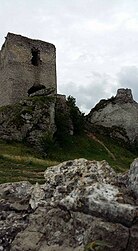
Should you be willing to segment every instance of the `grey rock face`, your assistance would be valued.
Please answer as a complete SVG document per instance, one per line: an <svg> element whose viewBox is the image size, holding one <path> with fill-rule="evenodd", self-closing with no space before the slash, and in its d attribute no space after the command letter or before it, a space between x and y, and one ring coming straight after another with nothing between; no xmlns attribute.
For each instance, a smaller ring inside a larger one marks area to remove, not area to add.
<svg viewBox="0 0 138 251"><path fill-rule="evenodd" d="M135 195L133 198L132 188L128 183L135 172L135 168L131 168L129 172L124 175L117 175L106 161L89 161L85 159L77 159L61 163L57 166L48 168L45 172L45 184L41 185L37 184L32 187L29 183L21 184L23 183L7 184L1 185L0 191L1 199L0 203L4 205L3 213L6 213L6 208L7 202L10 207L14 208L14 213L10 216L11 222L17 222L14 238L9 238L5 247L1 236L1 245L5 250L18 251L52 251L56 250L63 251L83 251L86 244L99 240L108 243L108 247L103 247L102 250L111 251L123 251L138 250L138 243L137 202ZM10 233L10 231L3 218L0 220L1 228ZM11 196L7 198L5 191L12 190ZM26 201L26 207L21 206L21 198ZM20 220L19 214L23 215L26 214L26 219L24 215ZM11 197L14 198L14 206ZM132 165L134 167L135 161Z"/></svg>
<svg viewBox="0 0 138 251"><path fill-rule="evenodd" d="M6 251L10 250L10 245L14 239L18 232L25 229L26 228L28 224L28 220L30 212L29 202L31 191L31 184L28 182L20 182L18 183L9 183L0 185L0 250L4 250Z"/></svg>
<svg viewBox="0 0 138 251"><path fill-rule="evenodd" d="M39 97L35 96L37 97L32 97L12 106L8 106L0 108L0 137L1 139L12 140L20 141L25 140L30 143L37 146L41 145L41 140L44 135L48 134L52 135L55 131L55 99L54 97L42 96Z"/></svg>
<svg viewBox="0 0 138 251"><path fill-rule="evenodd" d="M134 193L137 199L138 199L138 157L137 160L136 158L132 164L131 163L129 174L129 186Z"/></svg>
<svg viewBox="0 0 138 251"><path fill-rule="evenodd" d="M138 145L138 103L136 103L133 99L132 93L130 89L118 89L116 97L112 98L108 100L102 100L92 109L90 113L87 117L89 122L94 126L101 126L105 128L106 129L110 129L108 133L111 137L115 137L121 139L126 142L130 142L133 145Z"/></svg>
<svg viewBox="0 0 138 251"><path fill-rule="evenodd" d="M117 102L124 103L135 103L135 101L134 101L131 89L127 89L121 88L122 89L118 89L117 92L115 99L116 97Z"/></svg>

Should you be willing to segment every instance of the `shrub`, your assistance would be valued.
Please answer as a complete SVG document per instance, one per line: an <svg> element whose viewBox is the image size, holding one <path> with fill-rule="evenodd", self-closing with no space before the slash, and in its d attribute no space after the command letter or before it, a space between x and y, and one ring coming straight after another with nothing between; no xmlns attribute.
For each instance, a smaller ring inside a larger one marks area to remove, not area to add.
<svg viewBox="0 0 138 251"><path fill-rule="evenodd" d="M76 99L74 97L70 96L68 96L67 100L67 104L69 108L70 112L70 116L72 121L74 130L74 134L79 135L83 133L84 131L84 113L80 112L79 108L76 105Z"/></svg>

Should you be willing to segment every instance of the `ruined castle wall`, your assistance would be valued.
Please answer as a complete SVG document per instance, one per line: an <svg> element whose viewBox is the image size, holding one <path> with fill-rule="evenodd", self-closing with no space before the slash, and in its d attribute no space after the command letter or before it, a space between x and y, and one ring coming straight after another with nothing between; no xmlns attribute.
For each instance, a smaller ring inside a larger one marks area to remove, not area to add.
<svg viewBox="0 0 138 251"><path fill-rule="evenodd" d="M2 69L0 72L0 106L4 106L8 104L10 104L11 100L12 92L12 81L10 79L9 74L10 76L9 71L7 75L7 71L9 69Z"/></svg>
<svg viewBox="0 0 138 251"><path fill-rule="evenodd" d="M7 38L3 46L1 51L0 70L0 107L6 104L10 104L15 103L28 96L28 91L32 86L36 86L43 85L47 89L51 89L53 94L57 93L56 76L56 51L55 46L49 43L37 40L33 40L19 35L8 33ZM39 56L40 60L38 65L32 65L32 49L38 50L40 54Z"/></svg>

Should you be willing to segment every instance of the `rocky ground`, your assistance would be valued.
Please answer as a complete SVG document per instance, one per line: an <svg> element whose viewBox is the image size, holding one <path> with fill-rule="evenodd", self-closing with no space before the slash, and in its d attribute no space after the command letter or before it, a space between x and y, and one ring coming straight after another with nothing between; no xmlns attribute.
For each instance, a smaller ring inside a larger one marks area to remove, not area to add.
<svg viewBox="0 0 138 251"><path fill-rule="evenodd" d="M107 250L116 251L134 251L138 250L138 186L138 159L135 159L130 168L130 171L122 175L116 174L106 161L89 161L85 159L76 159L76 160L64 162L56 166L48 168L45 172L45 184L41 185L37 184L33 186L28 182L11 183L0 185L0 250L9 251L7 250L16 251L69 251Z"/></svg>

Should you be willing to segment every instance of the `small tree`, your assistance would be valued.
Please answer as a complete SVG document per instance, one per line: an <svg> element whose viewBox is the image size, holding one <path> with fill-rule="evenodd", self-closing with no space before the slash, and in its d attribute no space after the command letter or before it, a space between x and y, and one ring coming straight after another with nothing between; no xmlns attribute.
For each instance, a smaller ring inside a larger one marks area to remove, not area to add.
<svg viewBox="0 0 138 251"><path fill-rule="evenodd" d="M70 112L70 116L73 124L74 130L74 134L78 135L83 133L84 129L84 113L80 112L79 108L76 105L76 99L74 97L70 96L68 96L67 99L67 104L69 108Z"/></svg>

